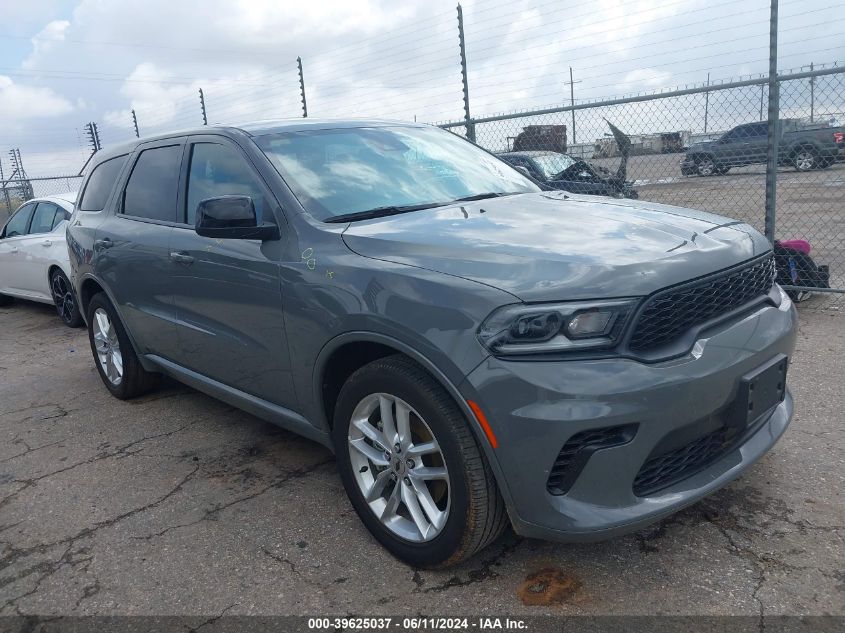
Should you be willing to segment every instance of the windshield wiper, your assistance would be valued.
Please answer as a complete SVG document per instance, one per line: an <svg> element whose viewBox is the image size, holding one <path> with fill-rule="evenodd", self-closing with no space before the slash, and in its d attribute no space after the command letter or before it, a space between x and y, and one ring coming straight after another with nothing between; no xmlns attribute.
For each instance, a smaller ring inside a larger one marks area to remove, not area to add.
<svg viewBox="0 0 845 633"><path fill-rule="evenodd" d="M453 201L456 202L465 202L481 200L504 196L509 195L514 195L511 193L505 193L489 192L458 198Z"/></svg>
<svg viewBox="0 0 845 633"><path fill-rule="evenodd" d="M420 210L444 206L452 202L441 202L439 203L429 203L409 205L379 207L367 210L337 215L331 217L324 220L327 223L339 223L363 220L382 217Z"/></svg>

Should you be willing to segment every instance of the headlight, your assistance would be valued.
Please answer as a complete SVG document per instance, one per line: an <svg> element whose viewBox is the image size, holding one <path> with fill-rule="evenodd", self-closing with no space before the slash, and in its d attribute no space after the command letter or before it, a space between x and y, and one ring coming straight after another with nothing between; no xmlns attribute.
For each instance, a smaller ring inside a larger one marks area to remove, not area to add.
<svg viewBox="0 0 845 633"><path fill-rule="evenodd" d="M551 304L520 304L505 306L496 310L483 322L478 331L478 340L494 354L511 355L595 350L611 348L618 343L628 319L636 303L635 299L561 303Z"/></svg>

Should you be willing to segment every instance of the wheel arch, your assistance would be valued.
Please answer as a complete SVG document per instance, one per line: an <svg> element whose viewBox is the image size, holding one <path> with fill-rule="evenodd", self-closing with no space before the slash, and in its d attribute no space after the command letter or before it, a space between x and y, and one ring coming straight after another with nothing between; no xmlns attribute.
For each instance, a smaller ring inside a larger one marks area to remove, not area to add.
<svg viewBox="0 0 845 633"><path fill-rule="evenodd" d="M416 362L431 375L444 388L460 409L493 471L497 485L509 511L513 507L511 494L494 450L459 387L463 382L463 376L458 380L453 380L431 359L407 343L387 335L364 331L352 331L337 336L324 345L317 357L314 366L312 386L320 421L325 424L325 429L331 429L333 422L329 417L329 409L325 404L324 380L332 367L331 361L341 359L344 351L349 351L358 345L360 350L366 346L380 354L360 363L357 367L347 371L346 378L359 367L380 357L393 354L403 354ZM343 382L340 382L334 395L334 401ZM333 413L333 401L331 409Z"/></svg>

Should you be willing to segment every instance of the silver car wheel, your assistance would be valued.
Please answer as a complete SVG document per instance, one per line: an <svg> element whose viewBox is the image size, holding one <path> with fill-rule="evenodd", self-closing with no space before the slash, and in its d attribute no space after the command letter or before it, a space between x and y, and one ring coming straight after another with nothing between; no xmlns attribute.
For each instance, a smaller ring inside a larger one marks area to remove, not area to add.
<svg viewBox="0 0 845 633"><path fill-rule="evenodd" d="M386 393L375 393L361 400L353 412L348 433L348 447L352 471L359 489L370 509L383 525L396 536L411 542L428 542L441 532L447 521L450 507L450 481L444 457L431 429L422 417L410 405L400 398Z"/></svg>
<svg viewBox="0 0 845 633"><path fill-rule="evenodd" d="M121 384L123 373L123 361L117 334L107 312L101 308L97 308L94 313L94 320L92 324L95 348L100 365L107 378L112 385L117 386Z"/></svg>
<svg viewBox="0 0 845 633"><path fill-rule="evenodd" d="M797 170L804 171L810 171L815 165L815 157L812 152L804 150L797 153L795 157L795 164Z"/></svg>
<svg viewBox="0 0 845 633"><path fill-rule="evenodd" d="M700 160L697 167L699 175L704 176L710 176L714 174L716 170L715 164L710 158L705 158Z"/></svg>

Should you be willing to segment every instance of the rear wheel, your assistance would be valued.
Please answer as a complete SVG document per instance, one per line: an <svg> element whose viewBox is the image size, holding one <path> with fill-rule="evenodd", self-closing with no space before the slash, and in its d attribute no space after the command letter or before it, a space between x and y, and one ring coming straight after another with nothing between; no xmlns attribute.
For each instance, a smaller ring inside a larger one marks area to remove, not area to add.
<svg viewBox="0 0 845 633"><path fill-rule="evenodd" d="M97 369L104 384L113 395L120 399L129 399L147 392L158 384L159 375L145 371L140 363L123 326L112 304L104 293L98 293L90 300L87 311L89 340Z"/></svg>
<svg viewBox="0 0 845 633"><path fill-rule="evenodd" d="M818 168L820 165L820 159L816 151L811 148L799 148L793 156L793 165L797 171L806 172Z"/></svg>
<svg viewBox="0 0 845 633"><path fill-rule="evenodd" d="M65 275L61 270L57 269L51 274L50 281L51 293L58 313L63 322L69 327L75 328L81 326L83 322L79 307L74 294L71 284Z"/></svg>
<svg viewBox="0 0 845 633"><path fill-rule="evenodd" d="M361 520L380 543L397 557L416 567L436 568L452 565L471 556L495 540L507 526L507 515L490 468L464 416L443 387L418 365L404 356L392 356L374 361L355 372L342 388L337 402L333 432L339 471L347 493Z"/></svg>

